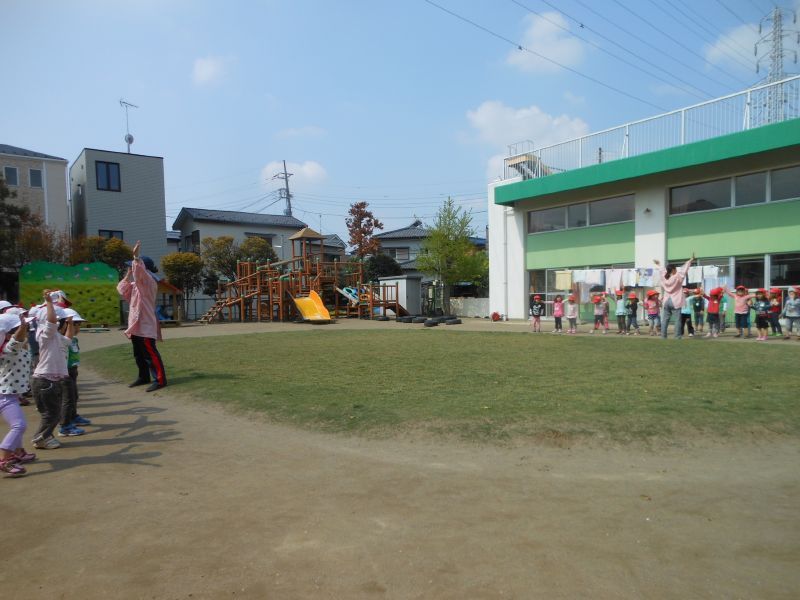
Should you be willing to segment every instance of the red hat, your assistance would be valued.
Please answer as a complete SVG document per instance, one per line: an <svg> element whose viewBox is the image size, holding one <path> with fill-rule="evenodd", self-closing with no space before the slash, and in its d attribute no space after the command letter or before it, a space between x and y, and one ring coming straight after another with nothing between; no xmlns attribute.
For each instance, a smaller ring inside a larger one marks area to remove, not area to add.
<svg viewBox="0 0 800 600"><path fill-rule="evenodd" d="M767 290L764 288L758 288L757 292L765 295L767 294Z"/></svg>
<svg viewBox="0 0 800 600"><path fill-rule="evenodd" d="M737 290L741 289L746 291L748 289L745 286L740 284L741 285L737 285L735 289Z"/></svg>
<svg viewBox="0 0 800 600"><path fill-rule="evenodd" d="M645 294L649 297L657 295L659 295L659 292L656 290L650 290Z"/></svg>
<svg viewBox="0 0 800 600"><path fill-rule="evenodd" d="M615 294L618 296L623 296L624 294L624 290L620 289L619 289L615 291Z"/></svg>
<svg viewBox="0 0 800 600"><path fill-rule="evenodd" d="M573 301L575 301L575 296L574 294L570 294L568 297L568 300Z"/></svg>
<svg viewBox="0 0 800 600"><path fill-rule="evenodd" d="M534 300L541 299L541 295L537 294L534 295Z"/></svg>
<svg viewBox="0 0 800 600"><path fill-rule="evenodd" d="M629 299L636 299L637 297L636 293L634 292L630 292L628 296Z"/></svg>
<svg viewBox="0 0 800 600"><path fill-rule="evenodd" d="M779 288L773 288L770 288L769 292L772 294L779 294L783 291Z"/></svg>
<svg viewBox="0 0 800 600"><path fill-rule="evenodd" d="M600 296L594 295L591 301L596 304L601 302L602 300Z"/></svg>
<svg viewBox="0 0 800 600"><path fill-rule="evenodd" d="M723 288L719 287L717 287L712 289L709 293L709 295L714 296L721 296L723 293Z"/></svg>

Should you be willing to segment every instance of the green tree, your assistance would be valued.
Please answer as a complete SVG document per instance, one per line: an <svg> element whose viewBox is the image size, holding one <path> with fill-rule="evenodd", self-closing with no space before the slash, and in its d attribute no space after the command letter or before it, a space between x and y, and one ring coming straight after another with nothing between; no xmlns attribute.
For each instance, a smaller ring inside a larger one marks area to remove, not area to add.
<svg viewBox="0 0 800 600"><path fill-rule="evenodd" d="M74 265L84 263L103 262L103 250L108 238L97 236L81 236L73 239L69 262Z"/></svg>
<svg viewBox="0 0 800 600"><path fill-rule="evenodd" d="M125 263L131 260L133 256L131 247L121 240L117 238L110 238L105 241L100 254L101 261L116 269L122 276L128 268Z"/></svg>
<svg viewBox="0 0 800 600"><path fill-rule="evenodd" d="M363 262L364 268L363 272L365 281L372 282L376 281L381 277L394 276L403 274L402 267L391 257L384 254L378 254L369 257Z"/></svg>
<svg viewBox="0 0 800 600"><path fill-rule="evenodd" d="M201 257L191 252L179 252L166 255L161 260L161 266L168 281L182 290L184 303L183 314L188 311L188 303L195 290L201 287L203 283L203 274L204 264ZM179 315L181 320L184 315Z"/></svg>
<svg viewBox="0 0 800 600"><path fill-rule="evenodd" d="M470 239L474 235L471 213L455 205L454 201L449 196L438 211L428 237L423 241L422 252L417 259L417 265L420 271L433 276L444 284L445 292L445 307L449 298L449 287L457 283L464 282L479 284L484 280L488 271L488 260L485 252L476 249Z"/></svg>
<svg viewBox="0 0 800 600"><path fill-rule="evenodd" d="M21 230L24 224L28 222L33 218L29 210L25 207L14 204L8 201L16 198L16 191L10 190L6 184L4 178L0 177L0 265L19 269L22 265L18 243Z"/></svg>
<svg viewBox="0 0 800 600"><path fill-rule="evenodd" d="M247 238L241 243L239 247L242 261L263 263L270 262L276 262L278 258L271 244L263 238L253 236Z"/></svg>

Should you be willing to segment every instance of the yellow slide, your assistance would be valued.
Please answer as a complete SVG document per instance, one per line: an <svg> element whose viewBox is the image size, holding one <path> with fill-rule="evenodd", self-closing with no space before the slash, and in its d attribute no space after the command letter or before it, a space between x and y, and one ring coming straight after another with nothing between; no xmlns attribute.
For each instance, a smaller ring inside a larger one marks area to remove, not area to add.
<svg viewBox="0 0 800 600"><path fill-rule="evenodd" d="M329 323L331 319L329 312L323 303L321 298L316 292L312 290L308 297L297 297L293 299L297 308L301 314L304 320L314 323Z"/></svg>

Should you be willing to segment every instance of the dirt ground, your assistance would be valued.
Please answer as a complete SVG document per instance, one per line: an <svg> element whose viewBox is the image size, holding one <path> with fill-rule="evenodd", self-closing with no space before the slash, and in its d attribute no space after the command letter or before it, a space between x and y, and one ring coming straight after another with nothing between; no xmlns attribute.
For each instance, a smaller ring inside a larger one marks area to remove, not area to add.
<svg viewBox="0 0 800 600"><path fill-rule="evenodd" d="M41 452L25 478L0 481L5 563L0 572L0 597L5 599L184 598L404 598L488 599L496 598L796 598L800 586L800 443L796 440L728 441L700 440L695 444L657 451L642 449L556 448L519 442L512 447L489 447L418 440L369 440L311 433L230 414L214 406L177 399L167 389L151 394L123 385L134 376L133 364L118 382L103 382L85 368L81 372L81 413L94 420L87 436L66 439L61 449ZM219 325L168 330L166 338L304 328L296 325ZM83 350L122 342L121 332L80 335ZM516 330L525 324L495 324L495 330ZM372 327L378 324L341 323L330 327ZM33 424L38 415L29 407L26 413ZM492 328L479 321L469 327Z"/></svg>

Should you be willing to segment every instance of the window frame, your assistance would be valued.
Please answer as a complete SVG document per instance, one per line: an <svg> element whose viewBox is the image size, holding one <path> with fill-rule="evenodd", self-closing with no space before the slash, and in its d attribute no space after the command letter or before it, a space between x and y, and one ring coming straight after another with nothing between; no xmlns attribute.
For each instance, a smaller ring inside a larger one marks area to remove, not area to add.
<svg viewBox="0 0 800 600"><path fill-rule="evenodd" d="M42 169L32 167L27 170L29 170L29 177L28 181L29 183L29 187L39 189L44 189L44 174ZM40 182L39 180L39 185L33 185L33 180L32 173L36 170L39 174Z"/></svg>
<svg viewBox="0 0 800 600"><path fill-rule="evenodd" d="M122 191L121 180L121 170L120 163L116 162L97 160L95 160L95 186L98 191L120 192ZM110 166L116 166L117 172L117 181L118 187L116 188L111 187ZM108 187L100 187L100 183L99 170L102 164L104 166L105 174L105 180Z"/></svg>
<svg viewBox="0 0 800 600"><path fill-rule="evenodd" d="M19 168L15 166L4 165L3 170L3 179L5 183L8 187L19 187ZM13 170L15 173L15 183L10 183L6 174L7 170Z"/></svg>
<svg viewBox="0 0 800 600"><path fill-rule="evenodd" d="M631 192L613 196L601 198L564 205L531 210L526 212L526 229L527 235L534 235L552 233L560 231L575 230L634 222L635 220L635 202L636 196L635 192ZM630 197L633 204L632 218L620 221L607 222L595 224L591 223L591 206L593 203L626 198ZM534 213L559 209L563 211L564 219L564 228L541 231L531 231L531 215ZM582 205L585 207L585 213L586 225L569 227L569 208Z"/></svg>
<svg viewBox="0 0 800 600"><path fill-rule="evenodd" d="M119 239L124 242L124 231L120 230L98 229L98 237L102 237L106 239ZM119 234L118 236L114 234Z"/></svg>

